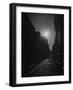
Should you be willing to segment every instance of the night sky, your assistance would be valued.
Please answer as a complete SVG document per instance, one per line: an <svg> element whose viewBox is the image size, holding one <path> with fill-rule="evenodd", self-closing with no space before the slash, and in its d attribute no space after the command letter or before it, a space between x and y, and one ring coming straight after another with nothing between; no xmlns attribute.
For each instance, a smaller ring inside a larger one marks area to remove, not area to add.
<svg viewBox="0 0 73 90"><path fill-rule="evenodd" d="M32 14L27 14L31 22L35 28L35 30L40 32L41 36L47 39L48 41L49 47L51 51L52 49L52 47L54 43L55 39L56 32L55 31L54 19L54 15L47 14L49 15L45 14L34 14L30 13Z"/></svg>

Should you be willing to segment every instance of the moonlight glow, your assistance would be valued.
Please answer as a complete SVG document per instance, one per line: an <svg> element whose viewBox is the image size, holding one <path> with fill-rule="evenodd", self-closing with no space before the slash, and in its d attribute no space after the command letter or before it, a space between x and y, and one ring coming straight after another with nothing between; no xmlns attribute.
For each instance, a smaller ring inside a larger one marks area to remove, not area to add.
<svg viewBox="0 0 73 90"><path fill-rule="evenodd" d="M41 36L47 39L48 39L50 34L49 33L51 32L47 31L42 31Z"/></svg>

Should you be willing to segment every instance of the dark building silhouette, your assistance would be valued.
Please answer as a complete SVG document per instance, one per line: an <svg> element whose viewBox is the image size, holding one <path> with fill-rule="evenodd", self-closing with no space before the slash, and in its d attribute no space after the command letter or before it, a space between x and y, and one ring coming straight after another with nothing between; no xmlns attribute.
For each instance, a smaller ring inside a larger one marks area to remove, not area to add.
<svg viewBox="0 0 73 90"><path fill-rule="evenodd" d="M49 51L50 53L48 42L46 39L42 38L41 39L40 32L35 31L35 28L31 23L27 15L28 14L22 13L22 76L27 76L27 72L28 74L29 72L30 71L32 66L36 65L42 61L46 58L50 57L49 56Z"/></svg>
<svg viewBox="0 0 73 90"><path fill-rule="evenodd" d="M57 70L58 74L64 74L64 15L54 15L54 22L56 30L56 37L55 42L53 47L53 51L52 52L54 56L55 61L56 59L57 66Z"/></svg>

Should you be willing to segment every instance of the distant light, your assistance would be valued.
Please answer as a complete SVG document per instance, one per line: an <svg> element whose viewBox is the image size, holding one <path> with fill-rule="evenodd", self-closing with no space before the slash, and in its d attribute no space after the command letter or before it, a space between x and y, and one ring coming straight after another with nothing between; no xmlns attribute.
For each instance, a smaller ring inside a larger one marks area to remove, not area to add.
<svg viewBox="0 0 73 90"><path fill-rule="evenodd" d="M49 31L42 31L41 34L41 36L47 39L49 38Z"/></svg>

